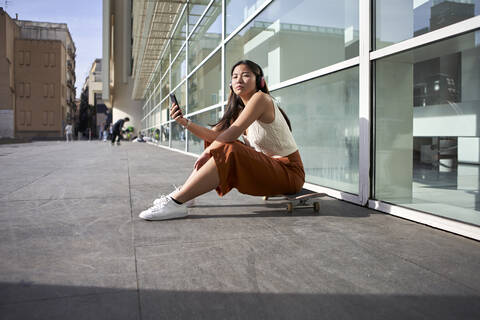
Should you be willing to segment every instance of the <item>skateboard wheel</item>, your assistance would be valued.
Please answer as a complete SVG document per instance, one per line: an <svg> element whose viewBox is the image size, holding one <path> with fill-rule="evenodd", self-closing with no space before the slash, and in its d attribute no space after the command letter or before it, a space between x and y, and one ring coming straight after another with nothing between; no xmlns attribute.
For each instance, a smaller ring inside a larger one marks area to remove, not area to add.
<svg viewBox="0 0 480 320"><path fill-rule="evenodd" d="M288 213L292 213L293 211L293 204L291 203L287 203L287 211Z"/></svg>
<svg viewBox="0 0 480 320"><path fill-rule="evenodd" d="M315 212L318 212L316 213L320 212L320 203L318 202L314 202L313 207Z"/></svg>
<svg viewBox="0 0 480 320"><path fill-rule="evenodd" d="M267 196L263 196L263 200L266 201L270 198Z"/></svg>

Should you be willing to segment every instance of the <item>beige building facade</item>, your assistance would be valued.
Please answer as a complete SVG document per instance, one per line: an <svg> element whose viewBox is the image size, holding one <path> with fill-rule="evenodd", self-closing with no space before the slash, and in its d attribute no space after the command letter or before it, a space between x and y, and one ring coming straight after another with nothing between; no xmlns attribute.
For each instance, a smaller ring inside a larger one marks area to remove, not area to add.
<svg viewBox="0 0 480 320"><path fill-rule="evenodd" d="M90 69L88 76L85 81L84 86L84 90L88 86L88 105L95 105L101 103L102 85L102 77L101 73L102 67L102 59L95 59Z"/></svg>
<svg viewBox="0 0 480 320"><path fill-rule="evenodd" d="M108 117L112 110L107 110L106 106L102 98L102 59L95 59L90 68L89 73L86 79L82 88L82 92L88 92L88 104L94 106L95 106L96 114L95 113L96 126L95 130L99 137L101 136L107 122L111 121L111 117Z"/></svg>
<svg viewBox="0 0 480 320"><path fill-rule="evenodd" d="M16 104L15 120L16 137L57 137L63 135L62 128L65 121L67 107L66 103L65 72L61 72L65 67L65 51L62 42L57 40L52 41L36 40L20 40L15 40L15 51L16 57L15 70Z"/></svg>
<svg viewBox="0 0 480 320"><path fill-rule="evenodd" d="M19 28L9 16L0 7L0 138L13 138L15 134L14 125L15 99L14 54L14 39L19 35Z"/></svg>
<svg viewBox="0 0 480 320"><path fill-rule="evenodd" d="M7 138L27 138L38 139L63 137L66 123L72 121L76 109L75 104L75 47L66 24L28 21L23 21L10 18L6 12L0 9L0 24L6 28L0 28L0 108L1 112L0 129L0 137Z"/></svg>

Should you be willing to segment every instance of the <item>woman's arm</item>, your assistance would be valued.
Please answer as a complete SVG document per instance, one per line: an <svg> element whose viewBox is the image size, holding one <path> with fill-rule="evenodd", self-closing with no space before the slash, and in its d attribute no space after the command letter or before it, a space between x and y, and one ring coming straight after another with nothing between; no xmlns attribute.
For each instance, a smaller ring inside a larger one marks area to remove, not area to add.
<svg viewBox="0 0 480 320"><path fill-rule="evenodd" d="M196 136L199 138L208 142L214 141L221 132L215 126L212 130L194 123L190 120L184 118L180 108L176 104L172 104L170 116L174 120L181 125L186 128Z"/></svg>
<svg viewBox="0 0 480 320"><path fill-rule="evenodd" d="M236 141L238 138L253 122L262 117L262 116L268 109L272 103L272 102L268 95L262 92L256 92L248 102L244 109L240 114L233 124L227 129L220 133L209 147L205 149L204 153L209 153L211 149L216 147L223 143Z"/></svg>
<svg viewBox="0 0 480 320"><path fill-rule="evenodd" d="M230 127L219 134L209 147L207 147L194 164L194 168L198 170L211 158L210 150L219 146L223 143L233 142L256 120L262 117L262 116L266 111L269 106L273 103L267 94L257 92L254 94L236 120Z"/></svg>

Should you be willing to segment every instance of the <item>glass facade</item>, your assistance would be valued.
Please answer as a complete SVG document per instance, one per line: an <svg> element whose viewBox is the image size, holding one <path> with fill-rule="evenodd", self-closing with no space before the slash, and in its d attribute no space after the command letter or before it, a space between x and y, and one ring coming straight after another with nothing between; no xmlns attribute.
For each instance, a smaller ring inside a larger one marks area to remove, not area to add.
<svg viewBox="0 0 480 320"><path fill-rule="evenodd" d="M158 143L176 150L200 154L204 143L169 118L169 93L174 92L186 117L205 128L218 121L223 113L229 91L231 65L241 59L250 59L262 66L271 93L287 113L292 122L293 132L304 162L307 186L359 204L376 207L380 204L433 215L480 226L480 132L477 128L480 117L480 0L338 0L224 0L202 1L187 1L175 22L176 27L157 64L154 75L145 92L143 131Z"/></svg>

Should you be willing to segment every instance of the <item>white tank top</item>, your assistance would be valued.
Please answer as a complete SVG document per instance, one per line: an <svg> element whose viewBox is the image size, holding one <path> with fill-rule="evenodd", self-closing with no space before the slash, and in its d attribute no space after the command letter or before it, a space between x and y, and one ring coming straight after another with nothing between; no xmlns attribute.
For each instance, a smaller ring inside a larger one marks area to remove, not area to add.
<svg viewBox="0 0 480 320"><path fill-rule="evenodd" d="M251 147L260 152L272 157L284 157L289 155L298 150L296 143L286 121L278 107L276 101L272 99L274 106L275 113L274 120L270 123L265 123L258 120L254 121L248 128L246 138Z"/></svg>

